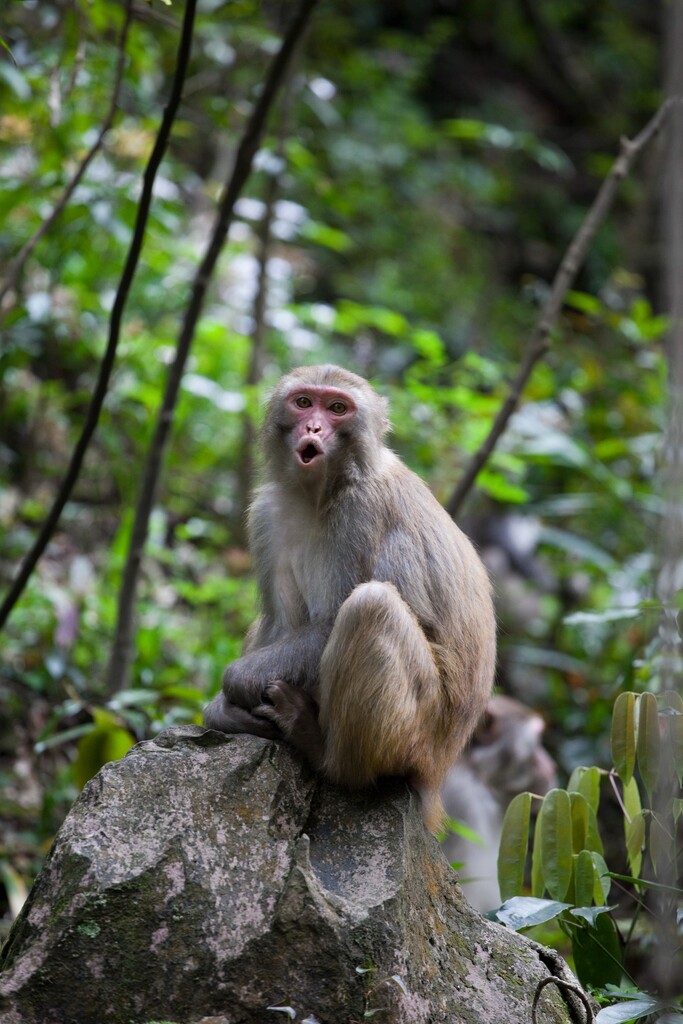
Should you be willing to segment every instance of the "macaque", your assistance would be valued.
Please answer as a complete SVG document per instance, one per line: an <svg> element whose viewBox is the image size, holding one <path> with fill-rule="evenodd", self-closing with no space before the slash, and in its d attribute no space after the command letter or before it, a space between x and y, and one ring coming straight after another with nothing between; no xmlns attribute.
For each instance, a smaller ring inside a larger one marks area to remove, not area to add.
<svg viewBox="0 0 683 1024"><path fill-rule="evenodd" d="M495 626L489 579L473 547L419 478L385 445L386 403L364 379L333 365L295 369L280 380L269 399L261 438L266 481L257 489L249 515L250 544L260 593L261 615L248 631L242 656L226 668L220 692L205 709L205 726L230 733L246 733L287 740L331 781L352 788L366 787L382 776L403 776L420 794L425 824L436 830L443 816L439 793L444 777L470 737L486 705L491 690L495 659Z"/></svg>
<svg viewBox="0 0 683 1024"><path fill-rule="evenodd" d="M539 715L518 701L504 696L494 696L488 703L485 715L477 727L470 746L448 774L442 789L442 799L447 814L475 831L484 843L483 847L458 834L448 833L441 846L449 862L461 863L459 870L465 894L472 906L481 911L497 908L501 903L497 877L497 859L505 810L515 795L528 790L542 797L556 785L555 763L542 745L544 722Z"/></svg>

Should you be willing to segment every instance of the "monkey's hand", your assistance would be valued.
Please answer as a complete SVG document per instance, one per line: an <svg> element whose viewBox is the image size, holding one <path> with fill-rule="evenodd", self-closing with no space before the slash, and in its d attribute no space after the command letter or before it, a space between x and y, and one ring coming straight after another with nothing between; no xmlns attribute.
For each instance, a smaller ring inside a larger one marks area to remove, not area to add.
<svg viewBox="0 0 683 1024"><path fill-rule="evenodd" d="M227 666L222 677L222 689L226 703L236 706L248 712L253 712L254 707L261 703L263 688L276 677L268 673L266 664L261 651L256 651L238 659Z"/></svg>
<svg viewBox="0 0 683 1024"><path fill-rule="evenodd" d="M253 708L253 715L276 725L280 734L304 754L314 771L322 768L324 757L324 741L318 720L318 706L314 699L303 690L277 679L263 689L263 703Z"/></svg>
<svg viewBox="0 0 683 1024"><path fill-rule="evenodd" d="M231 734L244 733L271 739L282 739L283 735L276 723L268 720L227 701L223 693L219 693L209 704L204 711L204 725L208 728Z"/></svg>

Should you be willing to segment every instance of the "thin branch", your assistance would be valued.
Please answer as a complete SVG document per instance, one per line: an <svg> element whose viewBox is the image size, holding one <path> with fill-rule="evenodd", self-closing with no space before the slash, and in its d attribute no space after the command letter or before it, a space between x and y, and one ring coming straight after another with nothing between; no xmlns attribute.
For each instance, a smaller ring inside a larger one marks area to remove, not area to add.
<svg viewBox="0 0 683 1024"><path fill-rule="evenodd" d="M127 39L132 17L133 0L128 0L124 17L124 22L118 46L118 56L112 96L108 111L95 140L50 213L34 234L23 246L8 266L5 279L0 288L0 309L7 294L14 287L25 264L37 245L54 224L65 208L85 174L91 162L102 146L104 138L111 127L117 108L124 73Z"/></svg>
<svg viewBox="0 0 683 1024"><path fill-rule="evenodd" d="M251 334L252 347L246 381L249 395L262 378L265 355L267 301L269 285L268 263L273 242L272 231L277 199L281 192L286 169L285 144L291 128L293 80L298 62L293 58L284 83L275 149L277 168L269 174L264 199L264 213L256 231L257 251L257 287L253 305L253 328ZM246 545L246 512L250 492L254 483L256 460L254 454L258 432L252 411L248 406L244 414L240 449L242 453L236 469L238 521L235 530L235 539L238 544Z"/></svg>
<svg viewBox="0 0 683 1024"><path fill-rule="evenodd" d="M550 347L550 336L560 313L567 293L584 261L595 234L607 215L622 180L629 173L636 158L660 130L673 100L667 99L634 140L623 138L619 154L609 174L603 183L581 226L567 250L554 279L551 291L531 336L526 353L508 394L495 420L487 437L472 458L446 506L450 515L455 516L473 485L476 477L487 461L516 409L534 368Z"/></svg>
<svg viewBox="0 0 683 1024"><path fill-rule="evenodd" d="M543 989L550 984L555 984L564 994L571 994L578 998L582 1004L586 1014L586 1024L592 1024L594 1017L593 1011L587 996L577 985L568 982L562 979L552 976L551 975L539 982L536 988L532 1005L532 1024L537 1024L538 1020L538 1005Z"/></svg>
<svg viewBox="0 0 683 1024"><path fill-rule="evenodd" d="M87 411L81 435L75 447L67 473L38 537L23 563L15 581L0 608L0 628L4 625L50 539L77 480L90 441L98 423L113 366L121 328L122 316L141 251L152 199L153 187L157 171L165 152L181 98L183 84L189 60L197 0L186 0L184 19L178 49L175 74L169 98L158 134L143 177L143 185L133 235L111 313L108 342L100 368L94 392Z"/></svg>
<svg viewBox="0 0 683 1024"><path fill-rule="evenodd" d="M169 369L163 400L145 463L119 599L116 631L106 675L105 688L110 694L127 685L133 646L135 594L152 510L181 382L207 289L232 220L234 205L251 172L253 162L273 102L286 74L292 56L317 0L302 0L279 50L271 64L265 83L248 122L237 151L234 166L220 203L218 214L207 249L195 276L190 299L179 334L174 360Z"/></svg>

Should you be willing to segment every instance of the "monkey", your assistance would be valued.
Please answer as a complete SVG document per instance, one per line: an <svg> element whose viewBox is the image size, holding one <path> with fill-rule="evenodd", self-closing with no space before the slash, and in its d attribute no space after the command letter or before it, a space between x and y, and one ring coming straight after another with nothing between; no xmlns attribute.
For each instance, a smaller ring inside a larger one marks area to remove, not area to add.
<svg viewBox="0 0 683 1024"><path fill-rule="evenodd" d="M484 844L482 848L458 833L448 832L440 845L449 862L458 862L464 890L470 904L479 911L491 910L501 905L497 876L497 859L505 810L514 796L528 790L542 797L557 784L555 763L541 742L545 726L541 716L517 700L497 694L489 700L485 714L476 729L469 747L447 774L441 794L446 813L475 831Z"/></svg>
<svg viewBox="0 0 683 1024"><path fill-rule="evenodd" d="M472 545L421 480L386 446L387 404L365 379L332 364L294 369L277 383L268 401L261 439L265 473L249 510L248 529L262 612L247 632L242 656L227 666L218 695L205 707L204 723L207 728L285 740L302 752L312 768L342 787L363 789L385 776L404 777L420 795L425 825L436 831L444 815L438 792L447 772L473 732L491 692L495 665L495 621L489 577Z"/></svg>

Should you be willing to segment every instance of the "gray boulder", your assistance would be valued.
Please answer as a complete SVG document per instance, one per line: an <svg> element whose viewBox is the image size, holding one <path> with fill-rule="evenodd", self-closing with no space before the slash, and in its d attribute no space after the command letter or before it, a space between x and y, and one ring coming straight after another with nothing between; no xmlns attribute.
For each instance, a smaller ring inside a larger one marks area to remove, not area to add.
<svg viewBox="0 0 683 1024"><path fill-rule="evenodd" d="M415 797L403 782L389 782L370 795L344 792L318 781L287 746L253 737L226 735L185 726L138 745L121 761L106 765L85 789L58 834L51 853L3 950L0 980L0 1021L7 1024L142 1024L156 1020L178 1024L276 1024L291 1019L332 1024L354 1024L379 1012L378 1021L417 1024L529 1024L535 988L549 973L570 982L573 978L555 954L481 917L468 906L435 840L424 831ZM568 1024L574 1018L555 985L544 989L542 1021Z"/></svg>

